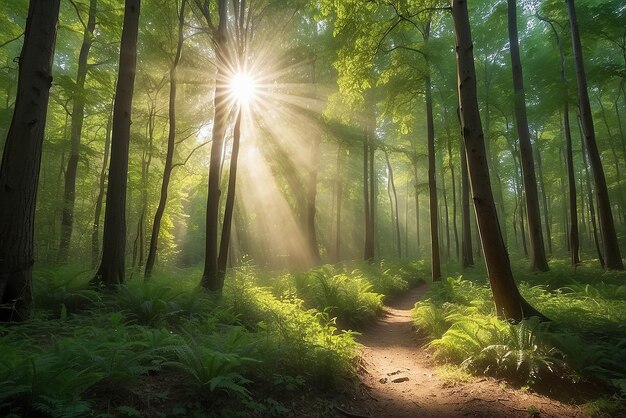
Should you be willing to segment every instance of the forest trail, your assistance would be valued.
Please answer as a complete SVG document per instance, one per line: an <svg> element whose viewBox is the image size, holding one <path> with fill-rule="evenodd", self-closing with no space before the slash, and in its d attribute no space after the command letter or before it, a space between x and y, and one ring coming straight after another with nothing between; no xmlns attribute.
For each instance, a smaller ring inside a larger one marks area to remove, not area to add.
<svg viewBox="0 0 626 418"><path fill-rule="evenodd" d="M373 417L455 417L459 416L484 417L583 417L584 413L580 407L561 403L547 397L506 386L491 378L478 377L466 382L447 383L438 377L435 361L418 339L412 327L411 310L416 302L426 293L427 285L421 285L392 301L384 308L384 313L373 326L364 330L358 341L363 344L361 380L365 387L366 395L359 403L350 408L350 413Z"/></svg>

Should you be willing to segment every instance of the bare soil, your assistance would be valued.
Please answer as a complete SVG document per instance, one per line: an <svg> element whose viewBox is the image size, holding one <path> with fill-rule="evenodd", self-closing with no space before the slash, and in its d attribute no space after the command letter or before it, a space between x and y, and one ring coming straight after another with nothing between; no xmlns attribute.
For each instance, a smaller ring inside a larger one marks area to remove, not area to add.
<svg viewBox="0 0 626 418"><path fill-rule="evenodd" d="M372 327L365 329L360 337L360 341L363 345L361 379L364 390L361 398L346 407L345 415L376 417L579 417L585 416L581 407L564 403L530 391L511 387L500 381L490 378L478 377L466 382L446 382L438 376L437 367L430 353L418 339L411 320L411 310L416 302L425 294L426 286L422 285L394 300L384 309L384 314Z"/></svg>

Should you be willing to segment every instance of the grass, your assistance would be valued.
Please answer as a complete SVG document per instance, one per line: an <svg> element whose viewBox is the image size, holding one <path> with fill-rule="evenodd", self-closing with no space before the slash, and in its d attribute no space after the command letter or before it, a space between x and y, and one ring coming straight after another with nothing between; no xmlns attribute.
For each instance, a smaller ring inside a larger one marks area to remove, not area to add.
<svg viewBox="0 0 626 418"><path fill-rule="evenodd" d="M90 272L73 267L37 270L34 281L35 312L31 321L0 328L0 416L204 416L208 410L215 416L266 416L299 415L302 411L286 400L294 399L325 416L334 415L328 402L316 402L314 395L346 386L355 381L359 346L353 332L340 330L336 323L364 324L376 317L386 296L401 292L416 282L423 269L421 264L384 263L325 266L307 272L271 274L248 265L229 274L223 298L217 301L197 287L198 271L181 271L166 275L154 275L150 281L133 278L113 292L101 291L89 286Z"/></svg>
<svg viewBox="0 0 626 418"><path fill-rule="evenodd" d="M541 324L535 317L513 325L497 318L484 271L480 269L445 279L430 286L426 297L415 305L413 317L417 332L429 340L429 347L441 362L458 365L475 374L485 374L507 379L512 382L537 388L556 388L571 385L592 390L609 396L603 402L596 401L595 408L608 402L614 408L622 408L626 390L626 320L626 274L622 272L604 272L595 267L584 265L574 270L561 260L551 263L551 271L544 273L529 273L526 265L515 265L516 280L524 297L553 321Z"/></svg>

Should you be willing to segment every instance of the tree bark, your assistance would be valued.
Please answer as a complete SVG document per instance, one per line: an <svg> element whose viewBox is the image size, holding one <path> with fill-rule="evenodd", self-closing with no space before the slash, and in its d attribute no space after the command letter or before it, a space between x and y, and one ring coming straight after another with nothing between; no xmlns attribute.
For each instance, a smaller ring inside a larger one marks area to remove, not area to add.
<svg viewBox="0 0 626 418"><path fill-rule="evenodd" d="M388 153L385 149L384 153L386 161L388 172L388 191L389 197L392 216L392 226L395 226L396 243L397 247L397 252L398 258L402 258L401 239L400 226L399 221L399 217L398 202L397 193L394 180L392 167L389 158Z"/></svg>
<svg viewBox="0 0 626 418"><path fill-rule="evenodd" d="M469 198L470 192L465 146L462 140L460 152L461 168L461 184L462 194L461 198L462 218L462 246L462 266L466 268L474 265L471 237L471 229L470 206Z"/></svg>
<svg viewBox="0 0 626 418"><path fill-rule="evenodd" d="M96 24L96 16L97 0L90 0L87 24L84 29L83 40L79 55L75 90L73 97L73 105L71 119L71 134L70 141L71 147L70 156L65 174L64 204L62 213L60 245L57 259L58 263L64 264L68 262L69 249L73 227L76 182L79 158L79 152L84 116L86 92L84 88L88 67L88 57Z"/></svg>
<svg viewBox="0 0 626 418"><path fill-rule="evenodd" d="M228 32L227 28L228 10L227 0L218 0L219 25L212 32L213 45L216 56L216 64L217 68L216 83L214 98L214 113L209 173L206 221L206 245L204 269L201 284L207 290L221 294L223 284L218 271L218 232L220 199L221 195L220 184L220 176L222 172L224 140L228 116L228 99L227 70L230 64L230 60L228 56ZM206 14L207 22L211 26L210 15Z"/></svg>
<svg viewBox="0 0 626 418"><path fill-rule="evenodd" d="M598 215L604 251L604 256L606 268L619 271L624 269L614 224L604 172L600 155L597 146L589 98L581 44L576 15L574 0L566 0L568 12L576 72L582 128L594 182L598 208Z"/></svg>
<svg viewBox="0 0 626 418"><path fill-rule="evenodd" d="M426 104L427 131L428 163L429 206L430 216L431 254L431 275L433 281L439 281L441 278L440 246L439 242L437 193L436 178L436 168L435 141L433 111L432 90L430 71L430 62L426 54L425 96ZM424 48L428 51L428 46L430 27L430 20L426 26L424 32Z"/></svg>
<svg viewBox="0 0 626 418"><path fill-rule="evenodd" d="M550 223L549 216L549 210L546 191L545 188L545 183L543 173L543 166L541 156L539 152L535 146L536 160L537 174L539 178L539 182L541 193L541 198L544 216L544 225L546 233L546 238L548 250L548 254L552 254L552 244Z"/></svg>
<svg viewBox="0 0 626 418"><path fill-rule="evenodd" d="M507 0L508 6L508 28L513 77L514 95L515 121L519 139L520 155L526 206L531 265L531 270L548 271L549 269L546 257L542 233L537 184L534 166L532 146L528 127L521 61L520 59L517 26L516 0Z"/></svg>
<svg viewBox="0 0 626 418"><path fill-rule="evenodd" d="M102 167L100 172L98 193L94 215L94 221L92 229L92 268L96 268L99 261L100 251L99 244L100 240L99 233L102 209L105 191L105 186L107 175L107 166L109 157L111 138L112 118L112 114L110 114L108 120L106 129L104 153ZM111 112L113 107L113 103L111 103Z"/></svg>
<svg viewBox="0 0 626 418"><path fill-rule="evenodd" d="M178 66L181 58L184 39L184 29L186 0L182 0L179 14L178 37L175 56L170 67L169 79L170 83L168 119L169 124L167 148L159 201L155 214L153 222L149 249L145 267L144 275L145 279L150 277L155 264L162 218L164 214L167 203L169 183L170 182L173 166L173 159L176 142L176 102L178 82L177 73Z"/></svg>
<svg viewBox="0 0 626 418"><path fill-rule="evenodd" d="M452 0L452 12L456 41L459 105L463 136L466 148L468 166L477 220L490 283L498 315L509 320L518 321L530 316L541 316L521 295L514 281L507 252L503 241L492 192L477 99L473 48L466 0Z"/></svg>
<svg viewBox="0 0 626 418"><path fill-rule="evenodd" d="M457 222L457 203L456 180L454 166L453 162L452 145L452 141L450 137L448 137L447 146L448 144L448 165L451 175L452 197L452 201L453 211L452 215L453 223L453 228L455 244L455 254L458 261L459 256L459 242Z"/></svg>
<svg viewBox="0 0 626 418"><path fill-rule="evenodd" d="M219 279L222 285L224 281L226 271L231 232L235 198L239 148L240 148L241 128L242 110L240 106L237 112L233 133L233 141L231 153L230 162L227 193L224 212L224 220L222 226L222 231L220 243L220 249L218 257L218 269Z"/></svg>
<svg viewBox="0 0 626 418"><path fill-rule="evenodd" d="M137 50L137 40L140 10L140 0L126 0L121 42L118 80L116 88L111 145L111 156L105 213L103 243L103 252L100 265L92 281L110 287L123 283L125 279L126 221L126 195L132 103L136 68Z"/></svg>
<svg viewBox="0 0 626 418"><path fill-rule="evenodd" d="M32 269L34 261L33 247L35 206L49 93L52 82L52 64L54 53L60 0L30 0L24 36L24 43L20 54L17 93L13 115L5 144L0 167L0 321L23 321L29 318L32 301Z"/></svg>

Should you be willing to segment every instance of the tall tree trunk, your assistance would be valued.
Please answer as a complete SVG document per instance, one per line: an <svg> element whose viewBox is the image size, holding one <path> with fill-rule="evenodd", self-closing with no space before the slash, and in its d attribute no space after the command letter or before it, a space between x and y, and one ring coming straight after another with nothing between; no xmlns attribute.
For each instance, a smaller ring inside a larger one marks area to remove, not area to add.
<svg viewBox="0 0 626 418"><path fill-rule="evenodd" d="M69 249L73 227L73 220L75 201L75 194L80 145L84 116L86 93L84 88L88 67L88 57L92 42L93 34L96 24L96 14L97 0L90 0L87 24L84 29L83 40L79 55L75 91L73 97L73 104L71 120L71 149L65 176L64 202L62 215L60 243L58 257L58 262L63 264L67 262L69 253Z"/></svg>
<svg viewBox="0 0 626 418"><path fill-rule="evenodd" d="M576 15L574 0L566 0L568 12L577 79L580 112L583 132L594 181L598 208L598 215L604 250L606 268L616 270L624 269L614 224L604 172L600 155L597 147L585 72L584 68L582 50Z"/></svg>
<svg viewBox="0 0 626 418"><path fill-rule="evenodd" d="M467 161L464 142L462 140L460 152L461 168L461 191L462 227L462 266L466 268L474 265L471 237L471 228L470 205L469 196L470 198L470 191L467 167Z"/></svg>
<svg viewBox="0 0 626 418"><path fill-rule="evenodd" d="M450 249L451 245L450 238L450 229L449 210L447 194L447 190L445 178L445 173L443 161L441 161L441 188L443 200L443 211L445 215L443 220L445 225L444 229L446 245L446 261L450 261Z"/></svg>
<svg viewBox="0 0 626 418"><path fill-rule="evenodd" d="M617 218L618 222L622 220L620 214L623 214L625 212L624 207L624 203L623 196L621 192L622 178L620 168L620 159L617 154L613 141L614 137L607 119L606 112L604 106L600 97L596 97L600 106L602 118L606 128L608 136L611 153L613 157L616 175L615 179L618 186L616 191L618 215Z"/></svg>
<svg viewBox="0 0 626 418"><path fill-rule="evenodd" d="M111 140L112 114L110 114L108 120L106 130L104 153L102 167L100 172L98 193L94 215L94 221L92 229L92 268L96 268L99 261L100 251L99 244L100 240L99 233L102 208L105 190L105 186L107 175L107 169ZM112 111L114 103L111 103L111 111Z"/></svg>
<svg viewBox="0 0 626 418"><path fill-rule="evenodd" d="M436 165L435 142L433 111L432 89L430 71L430 64L428 56L426 55L425 95L426 105L428 157L428 175L429 197L430 224L431 246L431 263L432 281L438 281L441 279L440 254L440 250L438 224L439 219L438 214L436 177ZM424 31L424 48L428 51L428 47L430 28L430 21L428 21Z"/></svg>
<svg viewBox="0 0 626 418"><path fill-rule="evenodd" d="M373 126L369 131L370 150L369 151L369 172L370 178L369 183L370 191L369 196L370 194L370 223L369 227L371 232L370 253L371 256L367 259L373 259L375 255L375 248L378 243L376 239L376 216L377 210L376 211L377 202L377 176L375 172L375 129Z"/></svg>
<svg viewBox="0 0 626 418"><path fill-rule="evenodd" d="M529 133L526 111L525 95L524 91L522 69L519 51L517 24L516 0L507 0L508 6L508 28L513 77L515 118L516 126L519 139L521 166L525 195L531 264L531 270L548 271L549 269L546 257L542 233L536 177L535 176L532 146Z"/></svg>
<svg viewBox="0 0 626 418"><path fill-rule="evenodd" d="M545 183L543 173L543 168L541 156L539 152L535 146L537 173L539 177L539 183L541 190L541 197L543 209L544 217L544 225L546 233L546 239L548 246L548 253L552 255L552 244L550 223L549 216L549 210L546 192L545 187Z"/></svg>
<svg viewBox="0 0 626 418"><path fill-rule="evenodd" d="M145 246L145 221L147 212L148 200L148 194L149 172L152 158L154 135L156 112L156 97L157 92L152 102L149 106L149 111L147 125L148 149L143 151L142 156L142 164L140 198L139 214L137 223L136 236L134 243L133 250L132 267L138 266L140 269L143 265Z"/></svg>
<svg viewBox="0 0 626 418"><path fill-rule="evenodd" d="M238 165L238 157L240 145L241 131L242 108L240 106L237 112L233 133L233 141L231 153L230 162L227 193L224 212L224 220L222 226L222 231L220 245L220 249L218 257L218 270L220 277L220 281L223 283L225 276L228 258L228 253L232 226L232 222L235 198L236 186L236 180Z"/></svg>
<svg viewBox="0 0 626 418"><path fill-rule="evenodd" d="M581 124L581 119L579 115L578 122L579 120L579 127L581 142L581 151L586 183L587 197L590 223L592 228L593 239L599 262L602 268L606 268L605 260L600 243L596 219L596 214L591 181L588 166L587 156L588 150L585 149L584 136Z"/></svg>
<svg viewBox="0 0 626 418"><path fill-rule="evenodd" d="M391 208L392 214L392 226L395 225L395 232L396 238L397 252L398 258L402 258L402 251L401 236L399 220L399 215L398 202L397 191L395 185L392 167L389 158L388 153L385 149L384 153L386 161L388 172L388 189Z"/></svg>
<svg viewBox="0 0 626 418"><path fill-rule="evenodd" d="M34 224L35 206L49 93L52 82L52 64L54 53L60 0L30 0L24 36L24 43L20 54L17 93L12 119L4 147L0 169L0 321L23 321L29 318L32 301L32 269L34 261Z"/></svg>
<svg viewBox="0 0 626 418"><path fill-rule="evenodd" d="M155 264L162 218L164 214L167 203L169 183L170 182L173 166L173 159L176 142L176 102L178 82L177 71L181 57L184 40L184 34L185 12L186 0L182 0L179 12L178 38L175 56L170 67L169 78L170 83L168 119L169 124L167 148L159 201L154 217L149 249L144 272L144 277L148 278L150 277Z"/></svg>
<svg viewBox="0 0 626 418"><path fill-rule="evenodd" d="M373 212L371 213L372 206L370 202L373 197L373 193L370 194L369 154L370 154L369 138L369 134L366 130L363 142L363 183L364 203L365 231L364 254L364 260L371 260L374 256L374 247L372 223Z"/></svg>
<svg viewBox="0 0 626 418"><path fill-rule="evenodd" d="M216 83L214 98L214 113L210 159L206 220L206 245L204 269L201 284L207 290L221 294L223 284L218 271L218 234L220 199L221 195L220 184L220 177L222 169L223 159L224 139L229 111L228 104L227 70L231 64L228 55L228 32L227 28L228 12L228 0L218 0L219 25L212 31L213 48L216 55L216 64L217 68ZM211 16L208 11L205 15L208 24L212 26Z"/></svg>
<svg viewBox="0 0 626 418"><path fill-rule="evenodd" d="M459 259L459 241L457 223L457 203L456 182L454 166L453 161L452 146L452 142L450 136L448 138L448 154L449 162L448 166L451 174L452 196L452 200L453 212L452 216L453 222L453 229L455 244L455 250L456 258Z"/></svg>
<svg viewBox="0 0 626 418"><path fill-rule="evenodd" d="M508 255L503 241L492 192L480 118L476 90L476 81L472 41L466 0L452 0L452 12L456 42L459 103L461 120L474 203L487 270L498 315L507 319L517 321L530 316L542 316L521 296L513 278Z"/></svg>
<svg viewBox="0 0 626 418"><path fill-rule="evenodd" d="M416 257L419 258L420 256L420 246L421 242L420 233L420 216L419 193L418 172L417 155L415 155L412 163L413 175L414 179L415 199L415 205L416 227Z"/></svg>
<svg viewBox="0 0 626 418"><path fill-rule="evenodd" d="M137 39L140 10L140 0L126 0L120 52L119 71L114 105L110 163L104 224L103 247L103 252L100 264L93 281L111 287L125 282L126 218L126 191L127 181L131 116L137 53Z"/></svg>

